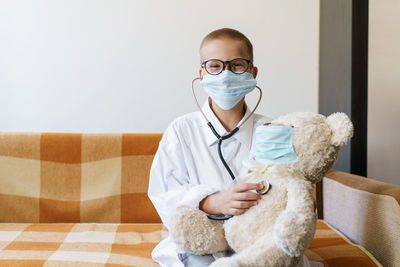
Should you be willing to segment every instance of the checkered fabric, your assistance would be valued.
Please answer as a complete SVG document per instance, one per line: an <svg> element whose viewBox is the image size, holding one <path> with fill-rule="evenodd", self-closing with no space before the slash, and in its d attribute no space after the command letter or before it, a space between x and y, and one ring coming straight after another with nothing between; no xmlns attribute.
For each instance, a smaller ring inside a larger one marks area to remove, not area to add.
<svg viewBox="0 0 400 267"><path fill-rule="evenodd" d="M156 223L161 221L154 208L147 196L148 178L151 164L162 134L84 134L62 133L20 133L0 132L0 222L39 223L77 223L81 222L122 223Z"/></svg>
<svg viewBox="0 0 400 267"><path fill-rule="evenodd" d="M55 266L59 267L68 266L88 266L92 267L103 266L159 266L151 258L151 251L163 237L162 224L124 224L64 223L48 224L44 223L36 224L18 224L2 223L0 227L0 266Z"/></svg>
<svg viewBox="0 0 400 267"><path fill-rule="evenodd" d="M2 223L0 227L0 266L99 266L157 266L151 259L151 252L158 242L167 235L161 224L104 224L86 223L70 224L66 223L56 224L18 224ZM325 267L361 266L365 267L374 266L380 266L373 257L361 247L355 245L343 238L329 226L322 221L318 221L316 235L309 248L305 253L309 260L322 262Z"/></svg>
<svg viewBox="0 0 400 267"><path fill-rule="evenodd" d="M61 133L8 133L0 132L0 266L157 266L151 259L151 251L167 234L162 225L159 217L147 196L148 179L151 163L161 138L161 134L83 134ZM305 255L311 260L323 262L325 266L378 266L373 257L361 247L352 244L322 221L318 221L316 235Z"/></svg>

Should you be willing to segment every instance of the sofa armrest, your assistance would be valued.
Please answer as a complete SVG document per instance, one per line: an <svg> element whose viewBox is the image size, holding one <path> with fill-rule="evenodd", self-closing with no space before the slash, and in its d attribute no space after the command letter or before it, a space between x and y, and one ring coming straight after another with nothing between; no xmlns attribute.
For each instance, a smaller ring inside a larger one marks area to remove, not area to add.
<svg viewBox="0 0 400 267"><path fill-rule="evenodd" d="M397 252L400 247L400 186L390 184L359 176L335 170L331 170L324 178L322 182L322 199L323 219L341 232L354 242L363 246L370 252L385 266L400 266L400 254Z"/></svg>

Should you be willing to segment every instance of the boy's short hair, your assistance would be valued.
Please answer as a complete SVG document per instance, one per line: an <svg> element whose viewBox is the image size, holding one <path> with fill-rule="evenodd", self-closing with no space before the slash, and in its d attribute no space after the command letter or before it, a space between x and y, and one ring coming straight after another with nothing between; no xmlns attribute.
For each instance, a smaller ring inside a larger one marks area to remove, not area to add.
<svg viewBox="0 0 400 267"><path fill-rule="evenodd" d="M230 28L220 28L222 29L215 30L206 35L203 39L200 46L200 54L203 47L208 41L216 39L229 38L243 42L246 48L251 61L252 63L253 61L253 47L251 43L247 37L245 35L238 31Z"/></svg>

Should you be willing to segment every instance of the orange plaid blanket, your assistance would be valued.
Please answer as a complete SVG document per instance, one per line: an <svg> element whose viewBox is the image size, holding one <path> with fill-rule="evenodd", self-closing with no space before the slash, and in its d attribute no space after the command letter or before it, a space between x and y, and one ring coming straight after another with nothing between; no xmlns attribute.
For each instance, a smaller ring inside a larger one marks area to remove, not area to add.
<svg viewBox="0 0 400 267"><path fill-rule="evenodd" d="M162 222L147 196L147 192L149 172L152 161L162 134L84 134L62 133L0 133L0 222L54 223L59 222L65 223L94 222L123 223L155 223Z"/></svg>
<svg viewBox="0 0 400 267"><path fill-rule="evenodd" d="M0 224L0 266L94 266L159 266L151 258L151 251L162 238L162 224L105 224L83 223L75 224L69 223L55 224Z"/></svg>
<svg viewBox="0 0 400 267"><path fill-rule="evenodd" d="M168 233L162 229L162 224L96 224L92 223L68 224L7 224L0 224L0 266L104 266L158 266L151 259L151 251ZM316 235L309 248L305 253L309 260L322 262L325 267L360 266L366 267L373 266L380 266L373 257L361 247L355 245L344 239L330 227L322 221L318 221Z"/></svg>

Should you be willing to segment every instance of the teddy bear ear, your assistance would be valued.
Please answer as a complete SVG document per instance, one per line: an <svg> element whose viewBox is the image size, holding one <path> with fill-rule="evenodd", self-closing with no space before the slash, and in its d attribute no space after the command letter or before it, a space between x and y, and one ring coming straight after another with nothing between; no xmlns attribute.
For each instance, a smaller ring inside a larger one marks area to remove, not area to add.
<svg viewBox="0 0 400 267"><path fill-rule="evenodd" d="M353 125L351 121L345 113L339 112L331 114L326 121L330 127L332 131L331 144L335 146L342 146L350 140L350 139L353 135Z"/></svg>

